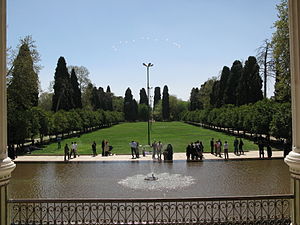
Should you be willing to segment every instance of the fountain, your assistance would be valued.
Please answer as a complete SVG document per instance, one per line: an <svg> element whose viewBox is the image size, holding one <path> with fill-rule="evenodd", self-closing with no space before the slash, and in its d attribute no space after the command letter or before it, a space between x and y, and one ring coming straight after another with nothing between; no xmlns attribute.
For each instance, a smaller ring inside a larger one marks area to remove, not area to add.
<svg viewBox="0 0 300 225"><path fill-rule="evenodd" d="M144 174L139 174L132 176L130 176L126 178L119 181L118 184L124 186L124 187L136 190L145 190L149 191L154 190L166 191L178 189L182 189L191 185L195 183L195 179L191 176L187 176L182 174L173 174L165 172L166 173L159 173L154 176L154 173Z"/></svg>
<svg viewBox="0 0 300 225"><path fill-rule="evenodd" d="M154 173L151 174L153 175L149 177L149 176L143 179L149 181L154 181L158 180L158 177L156 177L155 178Z"/></svg>

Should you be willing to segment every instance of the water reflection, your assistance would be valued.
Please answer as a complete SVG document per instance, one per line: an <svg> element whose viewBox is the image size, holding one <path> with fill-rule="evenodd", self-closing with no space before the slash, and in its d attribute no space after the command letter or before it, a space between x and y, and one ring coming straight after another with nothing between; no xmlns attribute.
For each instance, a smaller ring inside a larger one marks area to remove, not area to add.
<svg viewBox="0 0 300 225"><path fill-rule="evenodd" d="M205 161L202 163L187 163L184 161L177 161L173 163L131 162L66 163L18 163L16 168L12 175L10 186L10 198L64 198L122 198L139 197L143 198L148 197L194 197L217 196L247 195L256 194L284 194L290 192L289 175L288 167L284 164L283 160L251 160L247 161ZM129 178L133 180L130 183L134 186L135 177L143 174L143 179L148 174L153 172L156 174L163 174L164 179L162 181L165 187L155 188L134 188L118 184ZM181 180L182 184L182 188L165 188L167 186L172 187L176 183L174 175L178 176Z"/></svg>

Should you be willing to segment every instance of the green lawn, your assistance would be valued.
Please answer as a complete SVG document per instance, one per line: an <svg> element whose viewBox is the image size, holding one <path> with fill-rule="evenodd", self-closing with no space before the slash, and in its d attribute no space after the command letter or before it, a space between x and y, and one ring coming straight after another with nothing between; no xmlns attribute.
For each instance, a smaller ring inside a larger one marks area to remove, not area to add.
<svg viewBox="0 0 300 225"><path fill-rule="evenodd" d="M138 122L136 123L124 123L108 128L102 129L97 131L82 135L78 138L71 138L62 140L61 144L62 148L58 150L57 147L57 143L50 144L43 149L32 152L32 154L63 154L63 147L66 143L70 144L71 142L76 141L78 145L78 150L79 154L92 154L91 146L93 141L96 141L97 145L97 152L101 152L101 142L103 139L107 139L113 147L113 153L118 154L131 154L129 143L133 140L138 141L142 146L147 144L147 122ZM215 139L221 139L224 144L226 140L229 144L229 151L233 151L233 143L234 137L218 132L194 126L180 122L153 122L151 130L151 143L153 140L160 141L164 144L168 144L171 143L175 152L184 152L188 143L199 140L203 142L205 152L210 152L210 141L212 137ZM244 139L244 150L256 150L258 146L251 142Z"/></svg>

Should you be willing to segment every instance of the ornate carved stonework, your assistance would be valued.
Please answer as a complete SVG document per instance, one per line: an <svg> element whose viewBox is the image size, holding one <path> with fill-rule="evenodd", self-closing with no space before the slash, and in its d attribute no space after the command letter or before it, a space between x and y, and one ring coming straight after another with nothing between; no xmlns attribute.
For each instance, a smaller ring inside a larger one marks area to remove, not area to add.
<svg viewBox="0 0 300 225"><path fill-rule="evenodd" d="M11 159L7 157L6 159L0 160L0 186L6 185L8 183L11 176L12 171L14 170L16 165L15 164Z"/></svg>

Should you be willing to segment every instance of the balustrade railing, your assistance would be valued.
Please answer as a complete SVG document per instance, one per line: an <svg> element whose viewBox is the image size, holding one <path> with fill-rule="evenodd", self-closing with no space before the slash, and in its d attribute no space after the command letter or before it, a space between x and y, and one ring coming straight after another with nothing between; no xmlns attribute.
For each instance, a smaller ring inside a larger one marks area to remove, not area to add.
<svg viewBox="0 0 300 225"><path fill-rule="evenodd" d="M291 219L290 214L291 202L293 195L274 195L270 196L225 197L205 198L180 198L148 199L26 199L8 200L8 204L10 209L11 224L84 224L290 224Z"/></svg>

